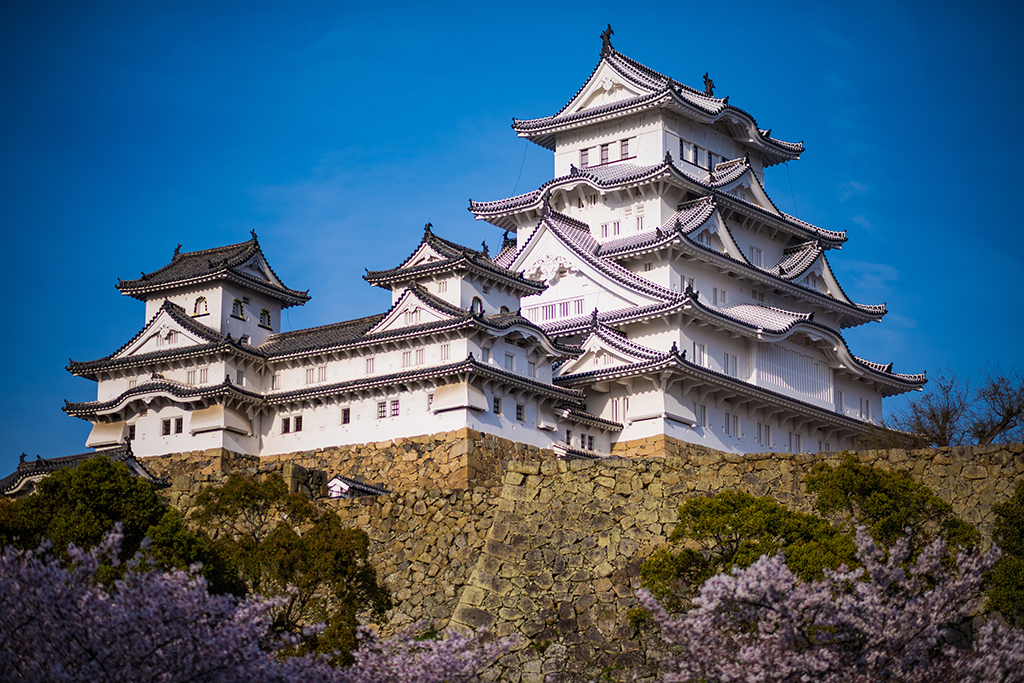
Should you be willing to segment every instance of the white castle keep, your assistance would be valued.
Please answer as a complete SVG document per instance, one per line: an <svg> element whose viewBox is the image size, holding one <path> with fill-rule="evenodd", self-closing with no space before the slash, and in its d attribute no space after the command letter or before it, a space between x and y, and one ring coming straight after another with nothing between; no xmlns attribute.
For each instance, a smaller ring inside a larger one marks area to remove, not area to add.
<svg viewBox="0 0 1024 683"><path fill-rule="evenodd" d="M732 452L837 450L848 446L882 417L882 398L921 388L925 376L894 373L891 366L855 357L842 336L842 329L882 320L886 306L854 303L841 289L826 255L846 242L846 234L816 227L778 210L763 188L765 168L799 158L804 146L775 139L751 115L715 95L706 74L704 91L685 86L622 55L612 47L608 30L597 67L569 103L553 116L513 122L518 135L554 152L554 179L526 195L470 204L472 214L507 231L499 253L471 250L434 235L429 224L413 253L395 269L367 272L368 283L392 291L392 307L382 314L288 333L280 329L281 309L307 303L309 295L286 287L268 264L255 235L244 243L187 253L179 252L161 269L117 285L121 292L145 302L147 323L126 345L103 359L69 364L70 373L98 382L97 401L67 404L64 411L93 424L86 447L103 448L129 441L139 457L216 448L259 456L471 429L575 457L604 457L639 439L660 435Z"/></svg>

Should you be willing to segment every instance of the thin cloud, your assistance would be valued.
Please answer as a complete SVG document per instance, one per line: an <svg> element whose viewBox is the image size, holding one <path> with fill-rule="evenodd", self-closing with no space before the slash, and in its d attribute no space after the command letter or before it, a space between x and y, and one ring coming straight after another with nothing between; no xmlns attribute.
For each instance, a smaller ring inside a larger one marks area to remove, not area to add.
<svg viewBox="0 0 1024 683"><path fill-rule="evenodd" d="M897 281L900 276L899 270L888 264L854 260L842 262L838 267L844 281L850 283L849 289L858 292L863 296L884 299L892 293L890 283Z"/></svg>
<svg viewBox="0 0 1024 683"><path fill-rule="evenodd" d="M840 193L840 201L845 201L854 196L867 193L869 189L868 186L854 180L850 180L842 183L839 185Z"/></svg>
<svg viewBox="0 0 1024 683"><path fill-rule="evenodd" d="M862 215L858 214L850 217L850 220L854 223L869 231L873 231L873 223Z"/></svg>

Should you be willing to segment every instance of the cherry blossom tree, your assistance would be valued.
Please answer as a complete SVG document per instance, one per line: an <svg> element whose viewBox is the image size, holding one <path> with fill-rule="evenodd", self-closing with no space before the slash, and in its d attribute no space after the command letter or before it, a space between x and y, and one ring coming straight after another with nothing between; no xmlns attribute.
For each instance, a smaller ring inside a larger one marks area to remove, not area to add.
<svg viewBox="0 0 1024 683"><path fill-rule="evenodd" d="M997 683L1024 679L1024 633L989 622L979 630L969 645L949 643L950 628L979 610L982 596L982 576L999 557L999 551L961 553L953 570L943 567L944 545L940 539L926 547L911 564L909 543L904 538L886 553L877 547L864 527L857 529L856 541L861 569L826 571L824 580L801 582L787 566L782 555L763 557L748 567L712 577L703 586L691 609L679 618L671 617L647 591L637 593L660 627L667 642L680 648L666 681L696 681L777 683L815 680L822 683L857 683L883 680L892 683L927 683L954 680L960 682Z"/></svg>
<svg viewBox="0 0 1024 683"><path fill-rule="evenodd" d="M254 596L241 600L233 596L212 594L198 569L162 571L149 566L143 552L135 556L122 578L105 586L95 580L103 562L118 564L122 539L119 525L92 551L68 548L69 563L57 558L47 543L34 552L5 548L0 558L0 681L108 682L235 682L382 683L415 680L419 683L464 683L475 679L479 672L512 644L506 640L488 643L484 633L447 633L447 638L419 640L411 629L384 641L364 629L354 665L336 669L321 656L279 657L281 651L295 646L300 636L272 630L274 616L284 598L266 599Z"/></svg>

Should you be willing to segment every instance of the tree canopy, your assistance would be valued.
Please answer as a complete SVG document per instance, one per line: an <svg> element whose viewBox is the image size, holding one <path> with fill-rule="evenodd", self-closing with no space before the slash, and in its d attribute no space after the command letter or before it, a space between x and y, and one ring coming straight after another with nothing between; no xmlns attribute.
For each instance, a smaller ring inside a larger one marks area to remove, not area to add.
<svg viewBox="0 0 1024 683"><path fill-rule="evenodd" d="M301 494L289 492L283 479L275 474L261 480L233 474L223 485L206 489L199 495L191 520L211 536L213 546L232 563L248 592L283 599L273 614L276 629L301 636L296 652L348 652L355 648L359 613L367 610L379 619L392 604L389 592L378 583L376 573L369 561L369 538L360 530L343 527L336 515L323 512ZM317 623L325 624L325 629L316 633L306 633L306 627Z"/></svg>

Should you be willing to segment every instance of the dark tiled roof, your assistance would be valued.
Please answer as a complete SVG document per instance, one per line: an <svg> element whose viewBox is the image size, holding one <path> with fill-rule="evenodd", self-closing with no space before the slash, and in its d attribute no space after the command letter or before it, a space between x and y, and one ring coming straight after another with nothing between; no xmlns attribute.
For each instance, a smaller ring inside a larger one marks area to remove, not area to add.
<svg viewBox="0 0 1024 683"><path fill-rule="evenodd" d="M377 271L368 271L364 277L367 282L390 289L389 285L402 283L431 274L462 269L474 270L506 282L519 290L531 293L539 293L545 289L544 285L528 279L521 274L498 265L484 252L471 249L439 237L432 232L428 225L418 248L396 268ZM406 265L424 243L428 245L445 257L441 260L410 267Z"/></svg>
<svg viewBox="0 0 1024 683"><path fill-rule="evenodd" d="M164 480L153 477L132 455L130 440L118 446L74 455L43 459L29 460L23 455L15 472L5 477L0 480L0 495L5 495L15 490L26 479L48 474L64 469L76 467L83 462L98 456L105 456L115 462L124 462L129 465L129 470L137 476L141 476L158 485L165 485Z"/></svg>
<svg viewBox="0 0 1024 683"><path fill-rule="evenodd" d="M556 412L560 413L563 418L579 423L586 424L612 431L621 431L624 426L620 423L611 421L589 412L578 406L565 405L556 408Z"/></svg>
<svg viewBox="0 0 1024 683"><path fill-rule="evenodd" d="M182 253L176 250L171 262L165 266L150 273L143 273L139 279L119 281L117 288L123 293L143 300L147 293L189 283L231 277L278 295L285 306L300 304L309 300L309 294L257 278L237 269L258 254L266 263L254 231L252 238L246 242L199 251ZM280 283L279 278L267 262L267 267Z"/></svg>
<svg viewBox="0 0 1024 683"><path fill-rule="evenodd" d="M84 417L112 408L127 400L153 393L166 393L183 400L197 399L211 397L231 396L256 403L262 403L263 395L239 387L226 378L224 382L214 385L195 386L157 377L142 383L107 401L98 401L75 403L65 401L64 411L71 416Z"/></svg>
<svg viewBox="0 0 1024 683"><path fill-rule="evenodd" d="M320 349L344 346L355 342L362 338L366 332L382 320L387 314L386 312L353 320L283 333L273 334L259 349L267 358Z"/></svg>
<svg viewBox="0 0 1024 683"><path fill-rule="evenodd" d="M516 312L502 313L482 316L452 305L415 283L408 286L407 292L386 312L357 320L273 335L258 349L269 361L286 356L343 347L349 347L376 343L401 337L416 336L463 327L477 326L494 330L504 330L517 325L534 330L538 335L548 338L543 329ZM401 304L406 296L414 296L430 308L451 317L447 319L378 332L369 332ZM565 347L553 342L554 347L567 351Z"/></svg>
<svg viewBox="0 0 1024 683"><path fill-rule="evenodd" d="M436 377L450 376L464 373L480 375L532 390L538 393L560 399L580 403L583 398L582 392L559 387L516 374L477 360L471 355L464 360L441 366L427 366L400 372L381 375L373 375L352 380L269 394L265 397L269 405L285 404L315 397L336 395L359 391L374 387L414 382Z"/></svg>
<svg viewBox="0 0 1024 683"><path fill-rule="evenodd" d="M348 486L348 491L342 494L341 498L351 498L361 496L373 496L386 495L392 492L385 489L381 486L372 485L351 478L338 475L333 475L328 483L337 479L344 483Z"/></svg>

